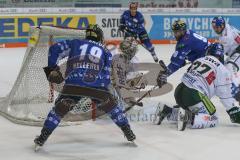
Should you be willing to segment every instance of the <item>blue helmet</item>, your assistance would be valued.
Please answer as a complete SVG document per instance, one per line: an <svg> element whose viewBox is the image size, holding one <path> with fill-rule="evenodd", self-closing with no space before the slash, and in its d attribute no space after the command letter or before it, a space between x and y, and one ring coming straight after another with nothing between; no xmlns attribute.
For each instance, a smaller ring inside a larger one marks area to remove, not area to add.
<svg viewBox="0 0 240 160"><path fill-rule="evenodd" d="M209 45L206 53L206 55L211 55L219 59L221 63L224 63L224 48L222 44L220 43L212 43L211 45L210 43L210 47Z"/></svg>
<svg viewBox="0 0 240 160"><path fill-rule="evenodd" d="M216 27L220 27L225 26L225 21L223 17L221 16L217 16L219 17L214 17L212 21L212 25L213 23Z"/></svg>

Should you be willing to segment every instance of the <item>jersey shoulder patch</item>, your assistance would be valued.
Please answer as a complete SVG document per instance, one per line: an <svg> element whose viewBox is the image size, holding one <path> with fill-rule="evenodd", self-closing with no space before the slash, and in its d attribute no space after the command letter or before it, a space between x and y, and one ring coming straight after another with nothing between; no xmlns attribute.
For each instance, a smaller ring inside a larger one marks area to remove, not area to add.
<svg viewBox="0 0 240 160"><path fill-rule="evenodd" d="M176 46L176 50L178 50L183 49L186 45L182 42L178 43Z"/></svg>

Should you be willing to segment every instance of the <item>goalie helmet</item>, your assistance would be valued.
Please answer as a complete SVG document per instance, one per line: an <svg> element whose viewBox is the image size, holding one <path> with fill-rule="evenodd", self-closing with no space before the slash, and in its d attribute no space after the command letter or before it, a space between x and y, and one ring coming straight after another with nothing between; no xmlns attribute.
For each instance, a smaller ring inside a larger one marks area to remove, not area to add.
<svg viewBox="0 0 240 160"><path fill-rule="evenodd" d="M137 48L137 42L132 38L129 37L125 39L120 43L120 47L119 47L123 54L125 56L130 60L135 56L138 49Z"/></svg>
<svg viewBox="0 0 240 160"><path fill-rule="evenodd" d="M86 30L86 39L91 40L98 42L103 43L104 39L103 31L101 29L97 24L89 24L89 25Z"/></svg>
<svg viewBox="0 0 240 160"><path fill-rule="evenodd" d="M220 43L212 43L208 48L206 54L207 55L211 55L217 58L218 58L221 63L224 63L224 48L222 44Z"/></svg>

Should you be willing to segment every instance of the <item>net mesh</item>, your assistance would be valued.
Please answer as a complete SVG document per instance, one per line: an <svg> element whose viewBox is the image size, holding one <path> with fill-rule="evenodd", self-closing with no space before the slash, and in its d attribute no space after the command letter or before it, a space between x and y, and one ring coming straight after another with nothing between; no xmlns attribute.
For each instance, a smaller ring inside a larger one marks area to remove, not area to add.
<svg viewBox="0 0 240 160"><path fill-rule="evenodd" d="M42 26L39 34L38 41L35 45L27 48L22 64L20 71L12 89L8 95L4 98L0 99L0 113L9 119L16 123L31 125L42 125L43 122L49 111L53 106L54 95L58 95L51 88L43 70L43 67L47 66L48 50L50 45L62 39L67 39L84 38L86 33L82 30L68 29L55 28L57 27ZM71 120L65 118L62 124L68 121L77 121L82 119L71 116ZM30 37L39 30L35 28L31 28Z"/></svg>

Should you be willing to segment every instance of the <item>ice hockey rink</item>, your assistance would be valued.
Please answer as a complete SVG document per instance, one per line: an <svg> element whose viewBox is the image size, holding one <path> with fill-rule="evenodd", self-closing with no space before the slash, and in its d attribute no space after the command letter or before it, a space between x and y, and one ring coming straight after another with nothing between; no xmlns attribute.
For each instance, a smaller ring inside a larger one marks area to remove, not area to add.
<svg viewBox="0 0 240 160"><path fill-rule="evenodd" d="M93 121L85 121L78 125L57 128L44 146L39 152L35 153L33 149L33 139L40 133L41 127L36 127L14 124L0 115L0 154L1 160L94 160L186 160L211 160L209 159L224 160L226 159L233 160L239 159L239 153L240 125L232 124L219 101L216 98L213 100L216 105L220 120L218 126L214 128L204 129L187 129L183 132L176 130L176 125L164 121L161 126L153 125L149 118L136 118L130 121L133 130L137 137L136 141L137 147L130 144L124 137L120 129L116 127L114 123L110 120L104 119ZM0 48L0 97L5 97L10 90L18 74L26 48L20 48L8 49ZM153 98L148 98L143 100L144 106L144 113L149 116L155 109L158 102L172 104L176 103L173 96L173 90L171 92L162 96ZM174 45L159 45L155 47L159 58L168 63L171 55L174 51ZM139 61L146 62L152 62L152 57L141 47L137 55ZM179 82L181 76L186 69L186 66L170 77L169 82L176 86Z"/></svg>

